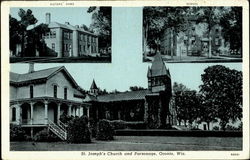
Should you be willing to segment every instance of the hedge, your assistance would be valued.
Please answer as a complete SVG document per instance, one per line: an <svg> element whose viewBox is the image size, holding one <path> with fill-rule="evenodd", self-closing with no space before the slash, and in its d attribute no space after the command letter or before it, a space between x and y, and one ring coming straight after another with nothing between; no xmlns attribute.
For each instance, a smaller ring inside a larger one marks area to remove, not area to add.
<svg viewBox="0 0 250 160"><path fill-rule="evenodd" d="M97 132L96 139L99 140L113 140L114 138L114 129L110 122L111 121L109 121L105 119L101 120L100 120L97 125Z"/></svg>
<svg viewBox="0 0 250 160"><path fill-rule="evenodd" d="M67 127L68 133L67 138L67 142L72 143L89 143L91 142L90 133L88 125L88 118L86 116L82 116L80 117L76 117L71 120L68 124L68 129Z"/></svg>

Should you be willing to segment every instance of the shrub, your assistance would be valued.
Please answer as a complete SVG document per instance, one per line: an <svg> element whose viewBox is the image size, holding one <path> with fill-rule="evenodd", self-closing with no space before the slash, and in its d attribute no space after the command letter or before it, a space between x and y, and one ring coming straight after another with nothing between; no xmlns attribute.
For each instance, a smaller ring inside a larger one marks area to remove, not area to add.
<svg viewBox="0 0 250 160"><path fill-rule="evenodd" d="M114 121L110 121L111 125L113 126L114 130L121 129L125 129L126 127L126 123L125 125L126 122L122 120L112 120Z"/></svg>
<svg viewBox="0 0 250 160"><path fill-rule="evenodd" d="M96 137L97 131L97 123L91 118L90 117L89 122L90 126L88 127L90 127L91 135L92 137Z"/></svg>
<svg viewBox="0 0 250 160"><path fill-rule="evenodd" d="M60 141L60 138L58 137L53 133L47 129L45 129L39 132L34 136L33 140L37 142L53 142Z"/></svg>
<svg viewBox="0 0 250 160"><path fill-rule="evenodd" d="M64 123L67 124L73 119L73 116L70 116L64 113L61 115L59 120Z"/></svg>
<svg viewBox="0 0 250 160"><path fill-rule="evenodd" d="M91 142L90 133L88 125L88 118L86 116L82 116L80 117L76 117L71 120L68 124L68 136L67 141L70 143L89 143Z"/></svg>
<svg viewBox="0 0 250 160"><path fill-rule="evenodd" d="M146 129L146 124L143 122L126 122L126 124L127 128L132 129Z"/></svg>
<svg viewBox="0 0 250 160"><path fill-rule="evenodd" d="M219 130L219 127L218 126L214 126L212 130L217 131Z"/></svg>
<svg viewBox="0 0 250 160"><path fill-rule="evenodd" d="M225 130L232 131L237 131L238 129L238 127L230 126L232 125L227 125L225 129Z"/></svg>
<svg viewBox="0 0 250 160"><path fill-rule="evenodd" d="M97 125L97 134L96 139L101 140L112 140L114 139L113 135L114 137L114 131L113 127L110 122L111 121L109 121L105 119L101 120L100 120Z"/></svg>
<svg viewBox="0 0 250 160"><path fill-rule="evenodd" d="M28 137L23 129L20 125L10 124L10 141L22 141L26 140L27 136Z"/></svg>

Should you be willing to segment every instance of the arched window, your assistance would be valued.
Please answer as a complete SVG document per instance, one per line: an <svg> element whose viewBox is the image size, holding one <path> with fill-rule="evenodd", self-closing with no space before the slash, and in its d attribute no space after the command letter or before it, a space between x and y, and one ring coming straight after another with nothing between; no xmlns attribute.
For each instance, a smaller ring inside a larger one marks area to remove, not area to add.
<svg viewBox="0 0 250 160"><path fill-rule="evenodd" d="M30 98L33 98L34 96L34 86L32 85L30 85Z"/></svg>
<svg viewBox="0 0 250 160"><path fill-rule="evenodd" d="M12 108L12 121L16 121L16 108L14 108L16 107Z"/></svg>
<svg viewBox="0 0 250 160"><path fill-rule="evenodd" d="M57 85L55 85L53 86L54 90L54 98L57 98Z"/></svg>

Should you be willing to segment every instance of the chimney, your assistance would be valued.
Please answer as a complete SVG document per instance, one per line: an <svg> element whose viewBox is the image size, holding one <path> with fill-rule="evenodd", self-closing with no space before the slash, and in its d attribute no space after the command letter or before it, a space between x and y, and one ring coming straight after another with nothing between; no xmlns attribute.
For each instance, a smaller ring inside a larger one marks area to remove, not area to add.
<svg viewBox="0 0 250 160"><path fill-rule="evenodd" d="M76 28L79 28L79 25L75 25Z"/></svg>
<svg viewBox="0 0 250 160"><path fill-rule="evenodd" d="M70 25L70 23L69 22L65 22L66 25Z"/></svg>
<svg viewBox="0 0 250 160"><path fill-rule="evenodd" d="M51 22L51 14L50 13L46 13L46 24L50 24Z"/></svg>
<svg viewBox="0 0 250 160"><path fill-rule="evenodd" d="M28 73L30 73L34 72L34 63L29 63L29 69Z"/></svg>

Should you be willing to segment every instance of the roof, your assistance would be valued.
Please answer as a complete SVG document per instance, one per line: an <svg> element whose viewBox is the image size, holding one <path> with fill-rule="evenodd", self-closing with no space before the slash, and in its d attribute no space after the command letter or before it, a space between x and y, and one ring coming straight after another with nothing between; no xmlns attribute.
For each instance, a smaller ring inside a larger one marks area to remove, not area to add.
<svg viewBox="0 0 250 160"><path fill-rule="evenodd" d="M87 94L83 101L86 102L97 101L97 97L93 95L89 94Z"/></svg>
<svg viewBox="0 0 250 160"><path fill-rule="evenodd" d="M63 24L56 22L52 22L47 26L50 28L58 28L58 27L74 31L75 30L89 34L94 36L98 36L96 35L95 34L85 30L82 28L78 28L69 24Z"/></svg>
<svg viewBox="0 0 250 160"><path fill-rule="evenodd" d="M101 95L97 96L97 100L100 102L110 102L121 101L136 100L140 100L145 99L145 96L149 93L151 92L148 90L139 90L137 91L131 91L119 93L109 94Z"/></svg>
<svg viewBox="0 0 250 160"><path fill-rule="evenodd" d="M38 79L46 78L50 76L50 75L58 70L64 66L59 66L61 67L55 67L47 69L36 71L30 73L20 74L12 72L10 72L10 81L15 82L22 82Z"/></svg>
<svg viewBox="0 0 250 160"><path fill-rule="evenodd" d="M94 79L90 88L91 89L98 89L97 86L95 82L95 81Z"/></svg>
<svg viewBox="0 0 250 160"><path fill-rule="evenodd" d="M80 88L73 78L69 73L64 66L58 66L60 67L56 67L40 70L29 73L21 74L19 74L11 72L10 73L10 82L12 83L19 84L28 83L37 80L46 80L58 73L58 72L63 71L64 71L67 77L76 89L77 88L81 93L81 89Z"/></svg>
<svg viewBox="0 0 250 160"><path fill-rule="evenodd" d="M148 73L148 77L152 77L166 75L170 77L170 75L169 70L167 70L165 65L159 52L157 52L152 63L151 70L149 67Z"/></svg>

